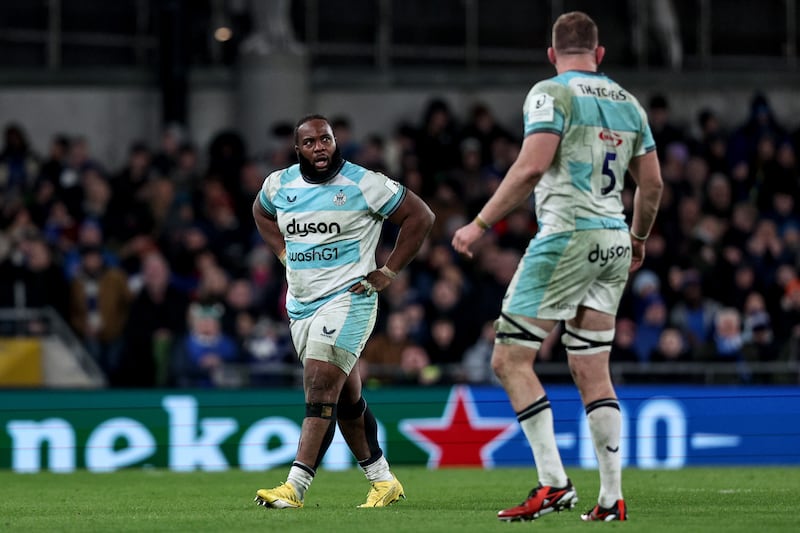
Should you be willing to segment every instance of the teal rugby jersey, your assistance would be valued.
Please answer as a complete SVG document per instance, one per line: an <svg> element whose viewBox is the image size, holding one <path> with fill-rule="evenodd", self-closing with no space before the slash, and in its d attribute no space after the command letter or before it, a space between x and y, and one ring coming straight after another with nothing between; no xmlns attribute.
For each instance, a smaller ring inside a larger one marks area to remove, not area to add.
<svg viewBox="0 0 800 533"><path fill-rule="evenodd" d="M586 229L616 228L627 230L621 197L625 176L630 160L655 149L655 144L647 120L646 112L635 98L618 84L603 74L583 71L569 71L540 82L529 91L523 107L525 136L539 132L555 133L562 139L552 164L535 188L536 213L540 229L539 235Z"/></svg>
<svg viewBox="0 0 800 533"><path fill-rule="evenodd" d="M288 287L287 310L290 317L298 319L310 316L319 306L347 289L376 268L375 255L383 221L397 209L406 194L405 187L384 175L346 161L339 173L324 183L309 183L303 177L297 164L286 169L273 172L265 180L258 197L262 207L276 219L286 242L286 266Z"/></svg>

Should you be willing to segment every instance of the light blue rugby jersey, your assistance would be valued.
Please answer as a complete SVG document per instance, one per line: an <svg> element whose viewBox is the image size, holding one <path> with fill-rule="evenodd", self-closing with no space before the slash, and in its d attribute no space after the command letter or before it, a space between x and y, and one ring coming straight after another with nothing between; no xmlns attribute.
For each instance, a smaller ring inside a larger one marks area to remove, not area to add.
<svg viewBox="0 0 800 533"><path fill-rule="evenodd" d="M552 164L535 188L536 211L540 236L567 231L608 228L627 230L621 197L625 176L630 160L656 149L645 111L634 96L604 74L582 71L569 71L538 83L529 92L523 105L525 136L539 132L550 132L561 136L561 141Z"/></svg>
<svg viewBox="0 0 800 533"><path fill-rule="evenodd" d="M302 176L297 164L286 169L273 172L265 179L258 197L265 210L275 217L286 242L286 267L288 287L287 310L290 317L296 319L308 317L325 302L346 290L376 268L375 253L384 220L394 212L405 197L406 187L382 174L346 161L339 173L327 182L316 184L307 182Z"/></svg>

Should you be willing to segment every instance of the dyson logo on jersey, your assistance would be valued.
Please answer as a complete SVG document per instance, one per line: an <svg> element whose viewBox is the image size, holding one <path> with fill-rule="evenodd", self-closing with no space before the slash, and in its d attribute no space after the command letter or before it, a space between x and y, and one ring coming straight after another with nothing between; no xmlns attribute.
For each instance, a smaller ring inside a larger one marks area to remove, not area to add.
<svg viewBox="0 0 800 533"><path fill-rule="evenodd" d="M619 245L617 246L611 246L602 250L597 242L588 255L588 261L592 263L600 262L600 266L604 266L615 259L629 258L631 254L631 247Z"/></svg>
<svg viewBox="0 0 800 533"><path fill-rule="evenodd" d="M296 235L303 237L312 234L337 234L341 233L341 226L337 223L334 222L330 223L321 222L317 223L312 222L306 223L297 223L294 217L286 227L287 234Z"/></svg>

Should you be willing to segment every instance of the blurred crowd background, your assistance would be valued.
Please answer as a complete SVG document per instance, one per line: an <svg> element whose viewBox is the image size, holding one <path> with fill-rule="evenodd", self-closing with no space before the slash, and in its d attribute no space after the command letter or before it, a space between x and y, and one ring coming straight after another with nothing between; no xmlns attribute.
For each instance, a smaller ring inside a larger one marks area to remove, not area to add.
<svg viewBox="0 0 800 533"><path fill-rule="evenodd" d="M443 0L434 4L420 0L347 0L348 20L341 20L343 2L230 0L52 0L0 5L0 70L7 79L0 93L0 337L41 337L53 326L40 315L6 312L53 309L112 387L242 387L299 386L299 368L287 330L284 271L255 231L250 207L267 173L294 164L293 121L311 111L329 115L344 158L390 175L423 197L437 214L435 227L417 259L380 296L380 319L359 363L366 385L491 383L492 323L515 268L537 226L531 201L486 233L472 262L456 256L449 243L454 229L472 219L503 177L520 149L522 98L508 103L503 87L531 84L553 71L543 60L551 20L565 10L584 9L599 23L609 73L627 86L629 76L649 116L665 181L664 197L643 268L630 277L617 322L611 365L616 380L625 382L796 383L800 380L800 136L795 85L800 17L792 2L766 0L756 18L746 0L607 1L601 5L587 0ZM546 340L536 365L547 381L570 380L558 330ZM296 108L299 116L274 121L265 119ZM624 200L629 214L634 187L629 178ZM695 106L694 91L702 91L709 106ZM383 242L392 243L396 229L387 223ZM390 251L382 243L377 263Z"/></svg>
<svg viewBox="0 0 800 533"><path fill-rule="evenodd" d="M250 208L266 174L294 163L293 124L277 123L272 129L278 149L251 155L235 131L220 132L207 147L198 147L180 126L166 127L158 143L138 142L129 147L127 163L116 169L95 158L86 139L74 131L55 136L48 147L30 146L24 124L6 124L0 158L0 276L3 280L0 308L52 306L73 329L113 386L295 385L297 361L288 335L283 267L260 241ZM641 366L627 378L633 381L703 381L681 362L736 362L737 372L724 378L746 383L767 379L753 374L748 365L797 358L800 335L800 175L797 162L798 131L786 130L764 94L753 94L748 120L731 126L709 109L698 114L695 124L681 125L671 120L668 96L656 95L646 102L665 181L665 194L643 268L631 277L618 320L612 360ZM449 245L453 230L472 218L495 189L519 151L520 137L497 123L490 108L478 102L467 116L455 116L445 100L435 99L392 131L354 138L352 116L330 117L344 158L390 175L423 197L438 216L433 230L419 257L381 294L378 325L362 356L361 371L368 384L402 383L491 382L492 323L499 311L502 295L537 225L530 205L514 212L484 236L473 261L463 261ZM555 333L542 348L540 362L563 362L565 353ZM672 369L657 366L658 372L646 372L650 363L671 363ZM395 227L385 224L385 242L392 243ZM632 182L623 195L628 212L632 201ZM391 250L382 244L377 262ZM36 322L30 322L28 334L36 334Z"/></svg>

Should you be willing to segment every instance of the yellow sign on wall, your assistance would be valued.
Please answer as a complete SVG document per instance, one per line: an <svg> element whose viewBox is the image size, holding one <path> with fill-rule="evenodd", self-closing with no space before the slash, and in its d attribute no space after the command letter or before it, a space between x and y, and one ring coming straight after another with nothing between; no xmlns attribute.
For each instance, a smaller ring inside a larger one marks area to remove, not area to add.
<svg viewBox="0 0 800 533"><path fill-rule="evenodd" d="M36 338L0 338L0 386L41 386L43 382L42 359L42 343Z"/></svg>

